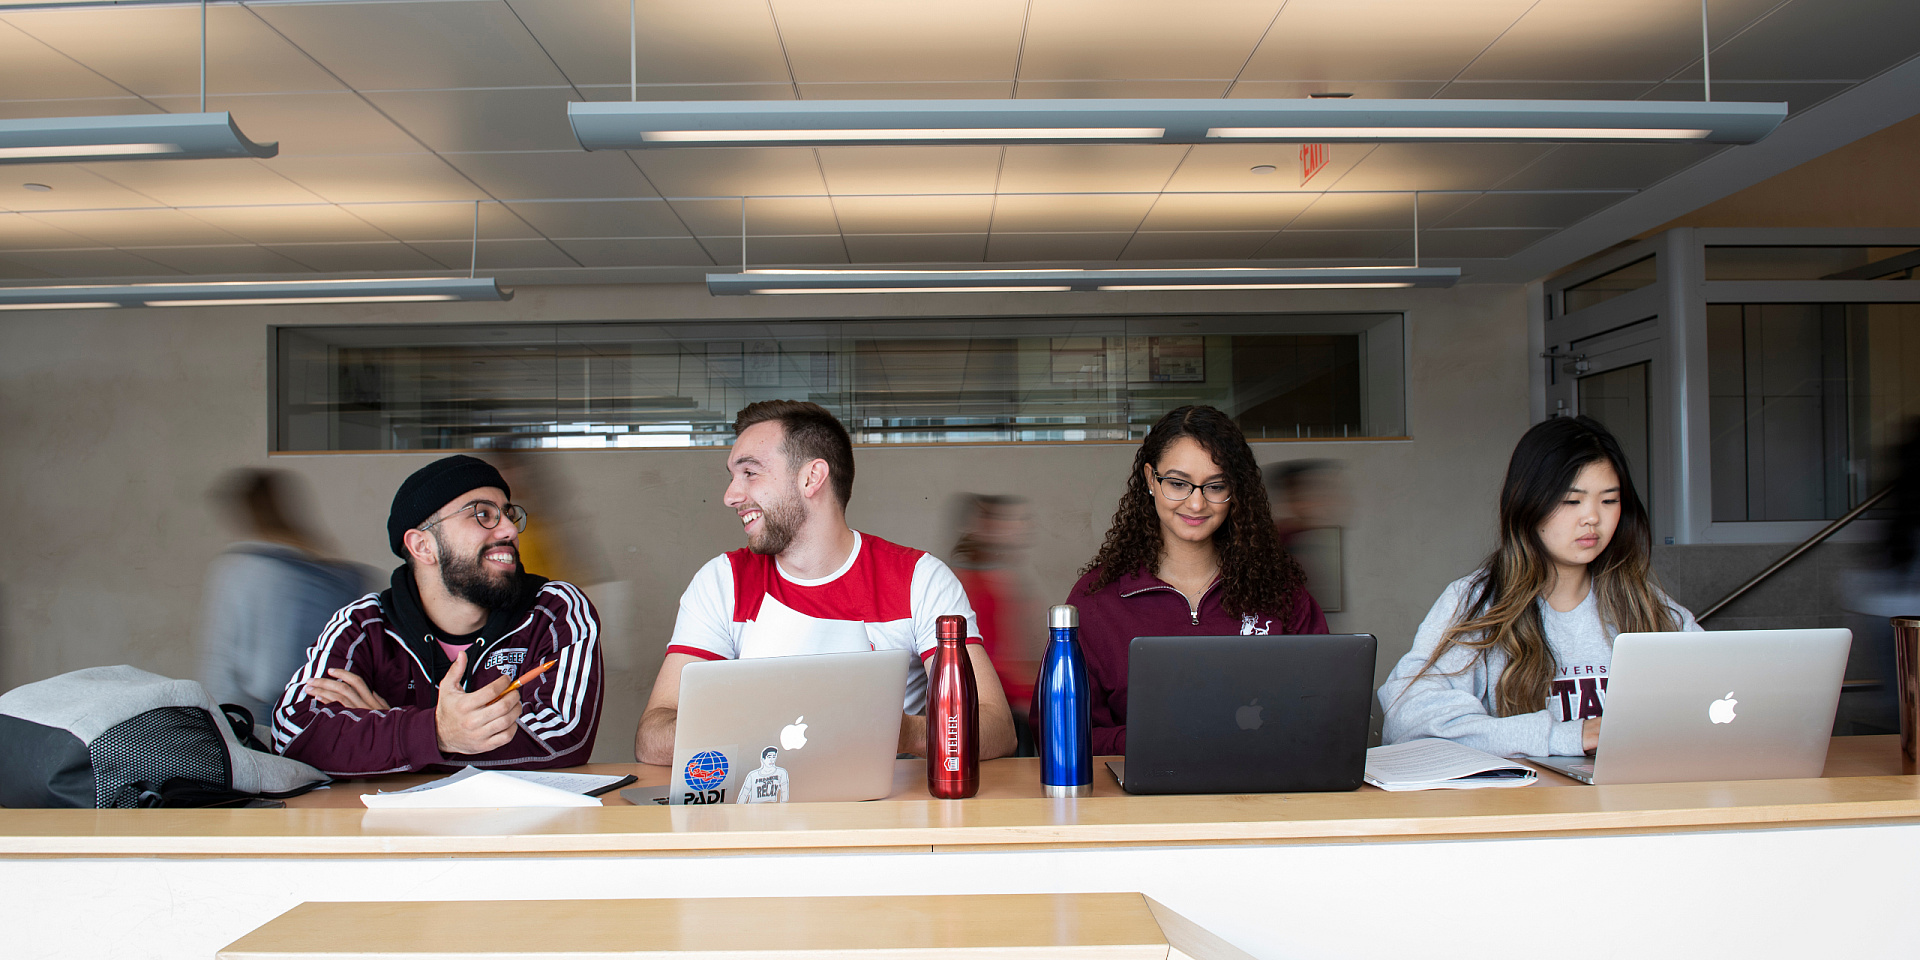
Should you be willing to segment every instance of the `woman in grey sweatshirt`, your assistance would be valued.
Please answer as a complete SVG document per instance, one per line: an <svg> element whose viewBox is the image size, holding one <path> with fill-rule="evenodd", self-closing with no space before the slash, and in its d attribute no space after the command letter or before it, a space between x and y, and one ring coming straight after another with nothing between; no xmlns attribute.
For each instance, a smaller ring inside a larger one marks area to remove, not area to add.
<svg viewBox="0 0 1920 960"><path fill-rule="evenodd" d="M1447 739L1500 756L1579 755L1597 744L1614 636L1623 632L1701 630L1692 616L1655 586L1650 567L1651 529L1617 442L1597 421L1584 417L1548 419L1527 431L1512 454L1500 499L1500 545L1478 571L1447 586L1420 626L1410 651L1400 660L1378 694L1385 713L1384 744L1429 737Z"/></svg>

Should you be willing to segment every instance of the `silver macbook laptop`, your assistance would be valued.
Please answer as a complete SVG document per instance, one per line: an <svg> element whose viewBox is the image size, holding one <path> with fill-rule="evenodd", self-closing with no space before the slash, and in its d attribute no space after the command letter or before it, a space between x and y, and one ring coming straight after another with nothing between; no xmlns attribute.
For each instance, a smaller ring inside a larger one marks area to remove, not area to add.
<svg viewBox="0 0 1920 960"><path fill-rule="evenodd" d="M878 651L689 663L682 673L672 773L667 799L671 805L691 804L869 800L887 796L891 790L908 669L916 665L909 650Z"/></svg>
<svg viewBox="0 0 1920 960"><path fill-rule="evenodd" d="M1588 784L1812 778L1822 774L1851 640L1845 628L1622 634L1615 639L1598 749L1594 757L1528 757L1530 761Z"/></svg>

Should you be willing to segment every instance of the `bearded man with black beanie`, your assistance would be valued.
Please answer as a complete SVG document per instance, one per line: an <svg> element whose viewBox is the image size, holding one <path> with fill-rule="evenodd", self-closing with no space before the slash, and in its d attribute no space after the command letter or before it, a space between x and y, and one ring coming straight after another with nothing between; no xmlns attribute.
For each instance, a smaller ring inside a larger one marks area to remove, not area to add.
<svg viewBox="0 0 1920 960"><path fill-rule="evenodd" d="M578 587L524 572L516 541L527 520L498 470L478 458L451 455L408 476L396 493L387 523L390 548L406 562L393 572L390 587L336 611L278 701L272 720L274 749L338 777L463 767L536 769L584 764L591 753L599 721L603 675L597 614ZM512 691L515 677L532 673L551 660L551 666Z"/></svg>

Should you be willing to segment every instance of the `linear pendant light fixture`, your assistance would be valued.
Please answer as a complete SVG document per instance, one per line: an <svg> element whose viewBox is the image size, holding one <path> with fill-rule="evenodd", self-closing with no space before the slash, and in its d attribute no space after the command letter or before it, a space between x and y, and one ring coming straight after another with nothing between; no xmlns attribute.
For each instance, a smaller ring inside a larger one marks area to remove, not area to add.
<svg viewBox="0 0 1920 960"><path fill-rule="evenodd" d="M200 89L198 113L44 118L0 121L0 164L158 159L269 158L278 155L277 142L258 143L244 136L228 112L207 112L206 0L200 0Z"/></svg>
<svg viewBox="0 0 1920 960"><path fill-rule="evenodd" d="M0 288L0 311L134 307L316 304L396 302L501 301L512 299L512 291L500 288L494 278L421 278L413 279L353 279L243 282L180 282L115 285L80 285Z"/></svg>
<svg viewBox="0 0 1920 960"><path fill-rule="evenodd" d="M706 279L710 294L718 296L751 295L954 292L959 293L1103 291L1376 289L1452 286L1460 276L1459 268L1377 267L1037 270L902 271L898 270L756 270L733 274L708 274Z"/></svg>
<svg viewBox="0 0 1920 960"><path fill-rule="evenodd" d="M1090 99L1086 100L743 101L569 102L567 113L577 139L586 150L629 150L685 147L874 144L1141 143L1470 141L1751 143L1768 135L1787 115L1786 103L1675 101Z"/></svg>

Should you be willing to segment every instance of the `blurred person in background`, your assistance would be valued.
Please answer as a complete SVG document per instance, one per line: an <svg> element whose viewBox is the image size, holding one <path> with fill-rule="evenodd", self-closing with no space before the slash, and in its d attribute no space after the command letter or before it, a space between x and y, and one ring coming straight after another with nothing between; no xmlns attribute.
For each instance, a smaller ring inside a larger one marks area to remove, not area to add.
<svg viewBox="0 0 1920 960"><path fill-rule="evenodd" d="M374 575L370 569L327 557L323 541L311 525L315 514L300 478L280 470L240 469L227 473L210 492L217 511L234 528L238 539L209 565L204 605L200 680L215 702L246 706L257 723L265 723L269 710L334 612L366 593Z"/></svg>
<svg viewBox="0 0 1920 960"><path fill-rule="evenodd" d="M1836 732L1849 735L1899 733L1897 672L1891 618L1920 614L1920 417L1907 422L1902 442L1895 452L1893 489L1878 509L1886 514L1879 542L1868 553L1864 565L1841 574L1842 600L1851 615L1846 625L1855 633L1848 673L1849 679L1881 679L1879 687L1843 698Z"/></svg>
<svg viewBox="0 0 1920 960"><path fill-rule="evenodd" d="M1038 607L1024 586L1022 569L1032 533L1031 515L1024 497L963 493L956 495L953 515L956 543L950 554L951 564L976 613L983 647L994 664L1013 715L1017 739L1016 756L1034 756L1034 740L1026 720L1038 669L1038 641L1042 628Z"/></svg>
<svg viewBox="0 0 1920 960"><path fill-rule="evenodd" d="M1344 608L1342 536L1351 511L1351 499L1342 462L1325 459L1300 459L1267 465L1263 472L1273 507L1276 535L1280 544L1305 571L1307 588L1325 611L1337 611Z"/></svg>

